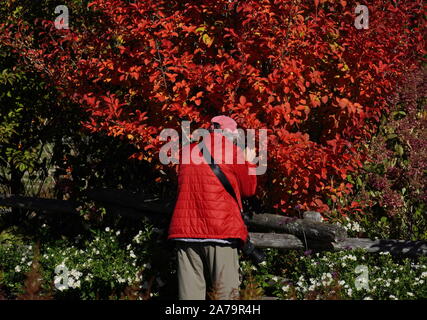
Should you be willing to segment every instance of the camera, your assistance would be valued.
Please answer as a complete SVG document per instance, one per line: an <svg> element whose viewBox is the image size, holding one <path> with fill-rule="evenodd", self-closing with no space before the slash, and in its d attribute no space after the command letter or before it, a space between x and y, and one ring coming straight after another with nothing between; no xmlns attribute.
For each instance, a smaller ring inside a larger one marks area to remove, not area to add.
<svg viewBox="0 0 427 320"><path fill-rule="evenodd" d="M241 248L242 252L247 256L254 262L258 264L266 260L266 256L264 252L260 249L257 249L250 240L249 235L248 238ZM244 223L248 226L250 221L251 215L251 213L242 210L241 212Z"/></svg>
<svg viewBox="0 0 427 320"><path fill-rule="evenodd" d="M250 240L249 237L248 239L244 244L241 249L243 253L247 256L254 262L258 264L266 260L266 258L265 253L261 250L256 248Z"/></svg>

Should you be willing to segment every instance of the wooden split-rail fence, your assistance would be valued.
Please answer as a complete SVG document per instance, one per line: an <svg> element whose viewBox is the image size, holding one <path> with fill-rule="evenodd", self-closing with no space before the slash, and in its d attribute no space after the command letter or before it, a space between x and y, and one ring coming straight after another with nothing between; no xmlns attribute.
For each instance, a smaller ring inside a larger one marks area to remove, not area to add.
<svg viewBox="0 0 427 320"><path fill-rule="evenodd" d="M339 225L324 222L319 212L306 211L301 218L297 219L269 213L256 213L247 221L251 239L256 247L267 248L315 250L349 250L361 248L373 253L388 252L394 255L413 256L427 255L427 241L414 241L387 239L349 238L345 229ZM106 209L109 213L121 215L134 219L143 219L161 228L166 228L169 222L173 208L173 203L149 200L145 197L122 190L101 189L88 191L87 197ZM0 196L0 206L14 208L27 209L39 213L74 214L82 204L73 201L37 198L18 196Z"/></svg>

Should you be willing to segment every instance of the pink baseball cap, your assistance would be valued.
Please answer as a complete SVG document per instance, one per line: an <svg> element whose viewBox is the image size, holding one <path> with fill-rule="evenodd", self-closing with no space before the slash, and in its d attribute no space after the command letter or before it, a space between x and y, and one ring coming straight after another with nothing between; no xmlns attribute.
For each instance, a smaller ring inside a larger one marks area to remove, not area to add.
<svg viewBox="0 0 427 320"><path fill-rule="evenodd" d="M238 133L237 128L237 124L234 119L233 119L227 116L221 115L220 116L216 116L211 119L211 123L216 123L220 124L220 128L223 130L227 130L233 133Z"/></svg>

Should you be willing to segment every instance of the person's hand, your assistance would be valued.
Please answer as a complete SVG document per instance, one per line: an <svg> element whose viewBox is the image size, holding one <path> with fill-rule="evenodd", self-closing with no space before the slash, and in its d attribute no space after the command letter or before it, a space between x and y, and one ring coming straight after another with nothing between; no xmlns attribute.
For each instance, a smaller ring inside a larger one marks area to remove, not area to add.
<svg viewBox="0 0 427 320"><path fill-rule="evenodd" d="M244 153L245 157L245 160L249 162L252 162L254 159L256 155L256 153L255 149L247 148L246 148Z"/></svg>

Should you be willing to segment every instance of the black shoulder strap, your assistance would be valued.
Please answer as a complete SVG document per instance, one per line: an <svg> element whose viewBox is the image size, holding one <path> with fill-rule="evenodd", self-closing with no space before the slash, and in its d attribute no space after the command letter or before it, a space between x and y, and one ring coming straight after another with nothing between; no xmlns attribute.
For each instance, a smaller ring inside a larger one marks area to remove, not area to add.
<svg viewBox="0 0 427 320"><path fill-rule="evenodd" d="M206 161L207 162L214 173L220 181L224 187L227 192L234 198L240 209L239 201L238 203L237 197L233 188L231 184L226 176L221 169L219 165L215 163L214 159L208 150L206 146L203 141L201 142L200 142L198 146L203 154L204 157ZM201 145L205 145L205 152L201 149Z"/></svg>

